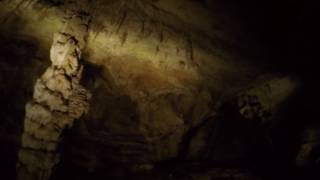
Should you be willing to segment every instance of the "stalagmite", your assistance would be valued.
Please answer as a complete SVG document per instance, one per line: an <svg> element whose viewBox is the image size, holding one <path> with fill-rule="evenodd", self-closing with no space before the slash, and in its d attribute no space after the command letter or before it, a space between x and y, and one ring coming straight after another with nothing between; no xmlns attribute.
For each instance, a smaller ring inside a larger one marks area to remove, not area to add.
<svg viewBox="0 0 320 180"><path fill-rule="evenodd" d="M71 127L74 121L79 118L88 111L89 106L88 101L92 95L80 84L83 68L81 61L81 52L84 48L90 20L90 16L86 13L82 12L74 12L68 16L63 29L54 35L53 43L50 52L50 57L52 64L36 82L34 89L33 99L25 105L25 110L24 131L22 137L21 148L19 152L17 165L18 179L29 180L45 180L49 179L55 166L59 161L59 155L57 148L62 137L61 136L63 130L68 127Z"/></svg>

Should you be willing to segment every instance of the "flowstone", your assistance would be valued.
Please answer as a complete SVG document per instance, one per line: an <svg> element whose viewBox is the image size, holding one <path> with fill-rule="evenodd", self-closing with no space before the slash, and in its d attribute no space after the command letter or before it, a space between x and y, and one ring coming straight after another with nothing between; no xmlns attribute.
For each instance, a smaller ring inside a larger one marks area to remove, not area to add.
<svg viewBox="0 0 320 180"><path fill-rule="evenodd" d="M34 89L33 99L25 105L25 110L24 131L22 137L21 148L18 157L17 169L18 179L29 180L45 180L49 179L55 166L59 161L59 155L57 148L62 139L61 135L63 130L72 126L74 121L79 118L84 114L88 112L89 106L89 100L91 95L80 83L82 75L83 67L81 63L81 52L84 48L88 29L83 27L88 27L90 20L90 16L86 13L75 13L69 16L64 28L59 32L54 35L53 43L50 52L51 66L45 72L36 82Z"/></svg>

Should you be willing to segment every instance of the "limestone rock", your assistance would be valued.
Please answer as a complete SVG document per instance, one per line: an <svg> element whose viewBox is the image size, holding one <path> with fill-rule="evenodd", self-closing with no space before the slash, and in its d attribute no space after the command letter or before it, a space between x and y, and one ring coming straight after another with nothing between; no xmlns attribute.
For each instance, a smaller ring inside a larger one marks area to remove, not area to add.
<svg viewBox="0 0 320 180"><path fill-rule="evenodd" d="M82 75L83 67L80 63L81 53L80 49L84 47L87 32L87 28L79 28L79 26L83 26L87 27L90 17L84 18L80 18L83 15L75 13L66 24L65 28L54 35L54 39L50 51L50 56L52 64L37 81L34 88L33 100L26 105L26 113L24 123L24 130L22 138L22 147L19 153L19 163L25 166L19 169L22 173L26 173L28 177L34 180L48 180L51 175L53 167L58 163L59 159L56 151L61 139L61 134L64 129L73 125L73 121L80 118L84 113L88 112L89 105L90 93L84 87L79 84ZM20 179L25 177L18 176ZM68 31L72 29L72 33ZM79 40L81 44L79 45Z"/></svg>
<svg viewBox="0 0 320 180"><path fill-rule="evenodd" d="M61 130L62 129L58 128L51 122L49 124L43 125L39 124L34 121L28 120L30 119L25 119L24 128L26 133L27 133L34 136L36 138L40 140L49 141L58 142L59 138L60 138Z"/></svg>
<svg viewBox="0 0 320 180"><path fill-rule="evenodd" d="M50 171L57 162L59 160L59 156L57 154L31 150L26 149L19 151L19 159L22 164L28 166L28 170L32 172L32 171L39 170L46 170Z"/></svg>
<svg viewBox="0 0 320 180"><path fill-rule="evenodd" d="M58 128L63 129L67 127L71 127L73 122L74 118L70 116L69 115L68 113L64 113L56 111L54 112L52 112L52 121L57 127Z"/></svg>
<svg viewBox="0 0 320 180"><path fill-rule="evenodd" d="M50 58L52 62L53 66L55 66L59 68L64 67L71 65L73 69L70 69L69 75L72 75L76 71L78 66L77 61L80 57L80 50L76 43L77 43L73 36L66 34L60 33L54 35L54 39L53 44L50 51Z"/></svg>
<svg viewBox="0 0 320 180"><path fill-rule="evenodd" d="M79 85L73 89L72 94L69 101L69 112L70 117L76 118L76 119L80 117L84 114L88 112L89 108L89 104L88 102L91 96L89 92L80 85Z"/></svg>
<svg viewBox="0 0 320 180"><path fill-rule="evenodd" d="M261 121L265 121L271 118L272 114L276 112L278 106L282 103L288 98L293 95L298 86L298 81L293 79L289 77L277 76L266 77L259 77L262 78L256 82L258 83L253 83L250 88L239 93L239 94L236 98L236 106L238 106L240 114L247 119L260 119ZM260 80L263 79L263 81Z"/></svg>
<svg viewBox="0 0 320 180"><path fill-rule="evenodd" d="M34 88L34 96L33 94L34 101L35 101L49 107L51 111L52 110L57 110L62 112L66 112L67 110L67 108L65 100L64 100L62 95L58 92L50 91L44 84L41 80L37 80L36 84Z"/></svg>
<svg viewBox="0 0 320 180"><path fill-rule="evenodd" d="M26 148L35 149L33 150L47 151L52 152L56 151L57 147L57 142L52 142L38 139L31 135L27 133L24 133L22 136L22 147Z"/></svg>
<svg viewBox="0 0 320 180"><path fill-rule="evenodd" d="M60 93L62 94L64 99L69 99L70 94L71 96L72 88L71 83L64 74L59 74L50 78L46 83L46 87L51 90L51 91Z"/></svg>
<svg viewBox="0 0 320 180"><path fill-rule="evenodd" d="M44 126L48 124L48 123L52 121L52 115L49 109L45 108L45 107L35 103L29 102L26 106L26 119L28 119L28 121L32 121L39 124L40 126Z"/></svg>
<svg viewBox="0 0 320 180"><path fill-rule="evenodd" d="M278 104L285 100L294 90L295 83L287 78L272 78L252 84L252 78L264 73L265 68L250 62L247 57L237 54L229 37L224 34L226 30L238 31L232 28L221 29L216 23L209 22L210 16L204 8L190 1L173 1L169 0L151 1L147 0L117 1L90 1L84 0L68 1L2 0L0 4L0 16L4 29L14 27L15 31L11 33L33 41L48 52L51 44L50 55L51 65L35 84L33 99L26 108L25 127L22 142L24 148L38 149L52 151L59 145L62 130L73 125L74 121L80 119L87 114L83 121L87 131L83 138L78 137L80 147L87 141L93 141L100 153L94 154L98 158L124 162L150 164L165 161L178 156L185 138L195 138L191 143L193 157L199 157L209 141L206 138L214 125L201 129L201 133L196 138L189 136L189 132L204 125L204 121L215 113L221 103L235 96L236 111L246 119L257 119L268 120L269 115L276 111ZM4 85L8 78L13 78L11 70L0 77ZM89 64L97 68L82 77L82 70L87 71ZM74 147L85 156L96 152ZM32 67L26 74L35 74L33 66L27 65ZM86 86L80 86L81 80L87 81ZM91 96L90 91L93 99L89 110L89 101ZM190 16L190 14L199 14L199 16ZM118 150L111 153L113 147ZM45 52L41 57L48 57ZM83 65L82 58L87 62ZM53 139L57 144L51 143Z"/></svg>

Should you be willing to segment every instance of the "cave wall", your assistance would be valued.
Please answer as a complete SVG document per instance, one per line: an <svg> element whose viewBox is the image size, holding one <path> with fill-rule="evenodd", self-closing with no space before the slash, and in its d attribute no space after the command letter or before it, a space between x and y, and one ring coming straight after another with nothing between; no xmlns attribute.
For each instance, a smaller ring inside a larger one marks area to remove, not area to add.
<svg viewBox="0 0 320 180"><path fill-rule="evenodd" d="M1 42L1 94L4 98L1 124L4 141L10 143L13 149L19 147L25 112L25 105L32 97L34 84L49 65L49 50L55 33L60 31L66 21L65 15L69 10L78 11L87 7L92 18L89 26L88 37L82 59L85 63L83 84L92 94L89 113L77 121L64 146L71 162L91 170L105 166L110 162L149 168L152 164L178 157L184 151L188 158L195 159L199 157L214 157L227 155L227 160L232 153L219 154L219 148L213 156L211 152L205 152L212 137L212 129L215 125L222 104L238 102L240 103L232 109L245 119L256 119L269 121L263 117L266 112L274 114L280 104L293 94L299 81L281 74L272 74L268 69L270 65L263 65L241 46L245 32L241 27L227 21L229 17L222 12L214 14L200 4L192 1L169 1L165 0L155 1L58 1L31 1L5 0L0 2ZM189 150L182 150L186 136L192 129L206 129L195 133L195 138L186 143ZM253 101L246 104L259 104L260 108L243 105L242 98L253 97ZM7 150L11 158L16 156Z"/></svg>

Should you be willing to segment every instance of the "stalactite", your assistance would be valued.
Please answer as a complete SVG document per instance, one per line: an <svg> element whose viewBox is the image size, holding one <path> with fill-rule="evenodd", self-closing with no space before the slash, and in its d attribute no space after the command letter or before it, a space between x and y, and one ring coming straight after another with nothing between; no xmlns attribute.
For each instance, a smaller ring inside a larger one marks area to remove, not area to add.
<svg viewBox="0 0 320 180"><path fill-rule="evenodd" d="M55 166L59 161L59 155L57 148L62 139L61 134L64 129L72 126L73 122L87 112L89 107L89 100L91 95L80 83L82 72L84 67L81 63L81 52L85 46L88 27L90 20L90 15L87 13L79 12L73 12L71 16L67 17L68 21L66 21L64 28L59 32L54 35L53 43L50 52L51 65L45 72L36 82L34 89L33 99L25 105L25 110L24 131L22 136L21 147L18 157L19 160L17 164L18 179L29 180L45 180L49 179Z"/></svg>

